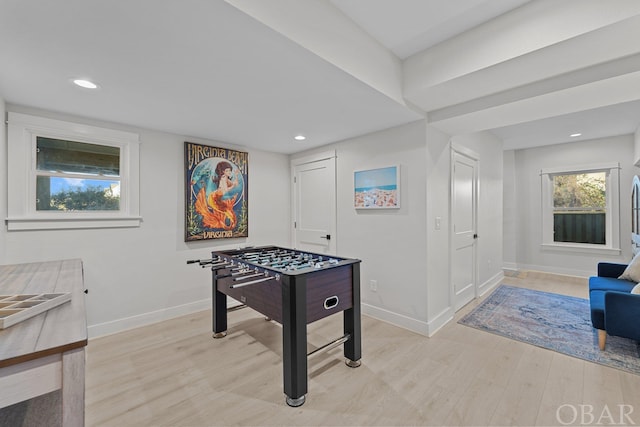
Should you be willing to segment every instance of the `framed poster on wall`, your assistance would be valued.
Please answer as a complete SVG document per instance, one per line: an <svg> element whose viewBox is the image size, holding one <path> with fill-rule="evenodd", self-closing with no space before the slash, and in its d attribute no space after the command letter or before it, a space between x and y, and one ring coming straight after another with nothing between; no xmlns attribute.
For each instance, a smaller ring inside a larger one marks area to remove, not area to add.
<svg viewBox="0 0 640 427"><path fill-rule="evenodd" d="M185 172L186 178L185 241L197 241L211 239L218 239L244 237L248 237L248 153L239 151L193 143L185 142Z"/></svg>
<svg viewBox="0 0 640 427"><path fill-rule="evenodd" d="M354 172L354 207L357 209L379 209L400 208L400 170L399 165L375 169L363 170Z"/></svg>

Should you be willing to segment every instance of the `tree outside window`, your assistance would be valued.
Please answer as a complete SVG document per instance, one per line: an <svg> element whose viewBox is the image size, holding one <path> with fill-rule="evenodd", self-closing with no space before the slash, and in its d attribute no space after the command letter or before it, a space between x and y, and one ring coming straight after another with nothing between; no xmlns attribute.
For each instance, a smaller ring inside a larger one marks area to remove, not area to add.
<svg viewBox="0 0 640 427"><path fill-rule="evenodd" d="M116 211L120 209L120 147L101 145L38 136L36 152L36 211Z"/></svg>
<svg viewBox="0 0 640 427"><path fill-rule="evenodd" d="M606 213L607 209L606 186L606 172L594 172L592 173L566 174L553 176L553 241L558 242L567 242L606 245Z"/></svg>

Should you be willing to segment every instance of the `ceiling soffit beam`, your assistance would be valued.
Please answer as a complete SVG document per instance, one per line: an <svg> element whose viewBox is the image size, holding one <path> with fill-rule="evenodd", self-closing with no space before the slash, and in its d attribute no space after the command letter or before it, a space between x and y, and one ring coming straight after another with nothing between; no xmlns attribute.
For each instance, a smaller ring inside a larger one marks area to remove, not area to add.
<svg viewBox="0 0 640 427"><path fill-rule="evenodd" d="M609 2L586 0L567 0L560 2L532 2L476 28L409 58L404 62L405 98L424 110L429 111L461 103L602 63L639 53L640 45L628 41L640 39L640 2L615 2L617 8L612 8Z"/></svg>
<svg viewBox="0 0 640 427"><path fill-rule="evenodd" d="M633 55L564 74L555 76L547 79L534 82L511 89L471 100L467 102L430 111L428 115L431 121L438 121L509 103L550 93L574 87L584 86L590 83L640 71L640 52Z"/></svg>
<svg viewBox="0 0 640 427"><path fill-rule="evenodd" d="M640 99L640 71L597 81L583 85L569 88L492 107L436 121L429 119L432 125L444 132L452 135L463 134L486 130L558 116L633 101Z"/></svg>
<svg viewBox="0 0 640 427"><path fill-rule="evenodd" d="M304 1L294 0L225 0L226 2L349 74L403 106L406 106L402 93L402 62L389 50L383 46L328 1L320 0L308 0Z"/></svg>

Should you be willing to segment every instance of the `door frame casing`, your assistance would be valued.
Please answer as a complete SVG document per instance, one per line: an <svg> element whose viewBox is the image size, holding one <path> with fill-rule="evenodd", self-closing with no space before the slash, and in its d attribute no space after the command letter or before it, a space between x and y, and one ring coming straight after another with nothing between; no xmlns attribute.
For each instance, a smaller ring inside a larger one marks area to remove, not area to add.
<svg viewBox="0 0 640 427"><path fill-rule="evenodd" d="M449 257L449 278L450 306L453 313L463 307L456 308L457 302L453 279L455 244L455 237L454 233L455 221L454 209L455 195L455 160L456 154L469 158L475 163L473 181L473 198L472 202L474 207L473 228L476 235L478 234L478 217L479 185L479 177L480 157L478 153L464 146L451 142L450 155L450 186L449 209L449 246L450 250ZM479 237L474 239L472 248L473 256L473 264L472 268L473 280L473 298L471 301L479 296L479 287L478 283L479 271L479 266L477 250L478 240Z"/></svg>
<svg viewBox="0 0 640 427"><path fill-rule="evenodd" d="M296 227L297 213L296 209L298 204L297 198L295 178L296 167L315 162L333 159L334 178L333 193L333 212L331 222L333 226L333 230L331 230L331 243L329 247L329 252L334 254L337 253L337 190L336 186L337 180L335 175L337 174L336 150L332 149L310 154L305 156L292 158L290 161L290 182L291 212L290 235L291 237L290 246L295 247L297 239L296 235L297 231Z"/></svg>

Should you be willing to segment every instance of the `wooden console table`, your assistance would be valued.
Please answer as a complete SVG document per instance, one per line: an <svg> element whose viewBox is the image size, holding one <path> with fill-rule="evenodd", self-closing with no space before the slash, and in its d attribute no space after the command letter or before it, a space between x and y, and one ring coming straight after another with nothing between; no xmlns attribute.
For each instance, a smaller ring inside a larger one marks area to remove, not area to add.
<svg viewBox="0 0 640 427"><path fill-rule="evenodd" d="M48 417L47 425L84 426L85 362L85 347L87 343L87 332L82 262L78 259L0 266L0 295L55 293L71 293L71 300L0 331L0 418L10 419L20 403L55 392L60 394L49 404L40 405L37 410L38 417Z"/></svg>

